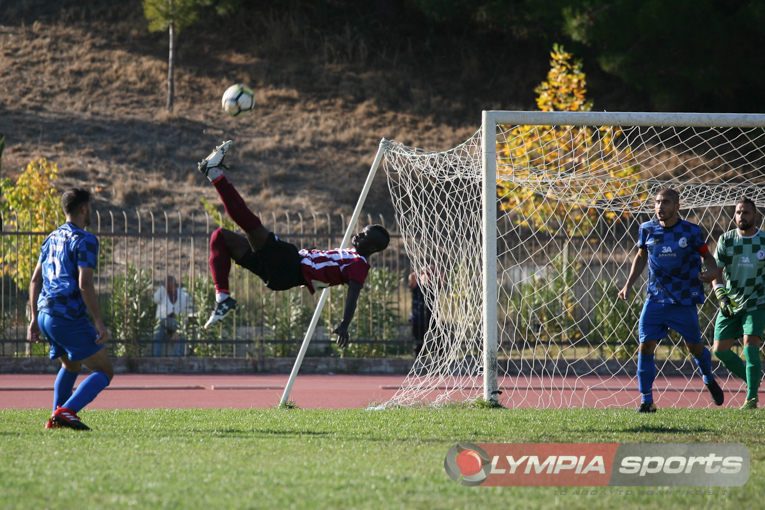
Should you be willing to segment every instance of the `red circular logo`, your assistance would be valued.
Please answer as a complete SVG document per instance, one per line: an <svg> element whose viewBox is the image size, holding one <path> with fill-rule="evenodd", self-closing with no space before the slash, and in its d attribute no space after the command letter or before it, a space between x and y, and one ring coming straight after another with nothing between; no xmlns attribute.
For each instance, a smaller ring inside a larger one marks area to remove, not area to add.
<svg viewBox="0 0 765 510"><path fill-rule="evenodd" d="M457 455L456 462L463 476L472 476L480 472L482 468L482 461L480 455L475 450L467 449L462 451Z"/></svg>

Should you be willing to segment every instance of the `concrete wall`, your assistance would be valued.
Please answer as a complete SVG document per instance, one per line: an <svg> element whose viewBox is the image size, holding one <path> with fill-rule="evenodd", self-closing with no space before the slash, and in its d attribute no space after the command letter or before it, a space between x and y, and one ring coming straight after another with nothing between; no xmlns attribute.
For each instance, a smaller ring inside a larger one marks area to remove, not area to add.
<svg viewBox="0 0 765 510"><path fill-rule="evenodd" d="M226 358L112 358L116 373L176 374L181 373L219 373L242 374L265 373L290 373L294 364L294 358L237 359ZM299 372L303 374L329 374L333 373L354 374L407 374L413 364L413 359L361 358L305 357ZM60 367L59 361L41 357L0 357L0 373L56 373Z"/></svg>

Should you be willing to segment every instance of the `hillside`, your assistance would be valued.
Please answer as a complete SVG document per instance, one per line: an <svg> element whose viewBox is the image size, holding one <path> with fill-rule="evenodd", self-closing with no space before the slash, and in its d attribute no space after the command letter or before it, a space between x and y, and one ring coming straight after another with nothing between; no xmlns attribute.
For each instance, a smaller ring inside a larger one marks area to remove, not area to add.
<svg viewBox="0 0 765 510"><path fill-rule="evenodd" d="M264 212L350 213L382 137L430 149L447 149L461 142L479 129L481 109L533 109L533 87L545 78L549 47L545 41L497 41L496 54L484 58L492 34L450 33L421 35L414 20L403 26L395 12L380 11L361 19L346 10L312 12L281 10L248 13L226 20L208 11L201 22L179 34L174 112L166 112L167 34L148 32L139 0L116 3L105 0L69 1L7 0L0 14L0 131L8 137L2 164L4 176L14 177L32 158L45 157L59 165L59 189L84 184L96 192L99 209L200 212L200 197L215 198L214 191L196 171L196 163L224 138L235 140L230 158L231 178L254 209ZM230 83L246 82L256 90L256 110L241 118L227 117L219 107L220 94ZM596 108L614 110L630 108L627 90L594 71L588 75ZM390 215L383 175L379 175L368 201L368 210ZM380 1L372 3L380 9L397 3Z"/></svg>

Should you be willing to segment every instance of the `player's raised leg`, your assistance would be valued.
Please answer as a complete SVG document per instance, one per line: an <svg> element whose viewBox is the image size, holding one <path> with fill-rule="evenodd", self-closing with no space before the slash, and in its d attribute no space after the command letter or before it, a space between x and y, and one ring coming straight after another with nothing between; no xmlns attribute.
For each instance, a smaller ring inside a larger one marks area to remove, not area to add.
<svg viewBox="0 0 765 510"><path fill-rule="evenodd" d="M215 187L220 197L226 211L229 216L244 232L251 246L253 251L257 252L265 245L270 233L262 224L261 219L250 210L237 190L228 180L223 172L225 155L231 145L231 141L227 141L216 147L204 160L197 164L199 171L208 178Z"/></svg>
<svg viewBox="0 0 765 510"><path fill-rule="evenodd" d="M236 309L237 301L230 296L229 283L229 276L232 260L241 260L246 253L250 252L251 248L246 238L242 235L219 227L211 234L210 243L210 256L208 262L215 288L216 308L204 326L207 327L221 320L231 311Z"/></svg>
<svg viewBox="0 0 765 510"><path fill-rule="evenodd" d="M249 209L235 187L231 184L223 173L225 156L232 142L227 140L214 149L205 159L198 163L198 170L209 179L216 189L228 215L245 233L245 237L223 229L215 230L211 235L209 264L216 291L216 307L204 327L208 327L221 320L236 307L236 300L230 296L228 277L231 265L231 259L239 260L249 248L256 252L264 246L270 233L262 224L261 219Z"/></svg>

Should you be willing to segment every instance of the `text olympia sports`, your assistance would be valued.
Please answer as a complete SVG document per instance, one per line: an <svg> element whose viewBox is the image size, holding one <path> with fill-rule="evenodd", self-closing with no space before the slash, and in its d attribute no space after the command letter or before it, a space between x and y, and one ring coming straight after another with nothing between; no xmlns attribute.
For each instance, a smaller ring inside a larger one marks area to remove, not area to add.
<svg viewBox="0 0 765 510"><path fill-rule="evenodd" d="M450 448L444 462L445 471L454 481L463 485L505 486L742 486L748 481L750 470L749 450L742 444L730 443L677 443L661 444L655 443L629 444L607 443L469 443L462 442Z"/></svg>

